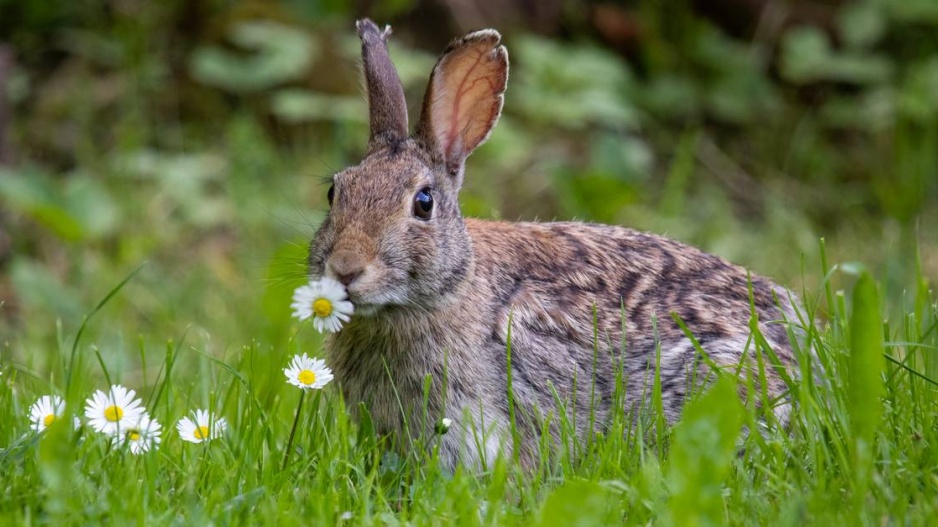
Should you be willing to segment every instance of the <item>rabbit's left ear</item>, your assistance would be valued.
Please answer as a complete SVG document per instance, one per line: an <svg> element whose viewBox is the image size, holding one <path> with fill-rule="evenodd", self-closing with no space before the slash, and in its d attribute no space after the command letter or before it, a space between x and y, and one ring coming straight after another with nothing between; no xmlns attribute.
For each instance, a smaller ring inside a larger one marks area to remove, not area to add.
<svg viewBox="0 0 938 527"><path fill-rule="evenodd" d="M408 119L405 96L401 82L388 53L387 40L391 33L391 29L388 25L382 30L368 18L356 21L356 25L362 44L362 56L369 104L370 130L369 149L383 142L404 140L408 135Z"/></svg>
<svg viewBox="0 0 938 527"><path fill-rule="evenodd" d="M504 46L499 45L501 37L496 30L481 30L467 35L452 42L439 59L431 75L423 104L421 116L414 135L437 162L443 163L458 189L461 184L464 161L472 152L488 138L501 113L508 76L508 54Z"/></svg>

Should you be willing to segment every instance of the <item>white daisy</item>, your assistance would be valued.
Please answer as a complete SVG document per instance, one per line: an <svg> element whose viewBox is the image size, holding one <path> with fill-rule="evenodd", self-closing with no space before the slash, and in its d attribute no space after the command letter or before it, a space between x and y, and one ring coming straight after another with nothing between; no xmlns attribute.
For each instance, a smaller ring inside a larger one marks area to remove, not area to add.
<svg viewBox="0 0 938 527"><path fill-rule="evenodd" d="M30 427L37 432L42 432L56 420L63 416L65 408L65 403L63 399L56 395L51 396L43 396L36 401L30 408Z"/></svg>
<svg viewBox="0 0 938 527"><path fill-rule="evenodd" d="M135 398L135 392L118 385L114 385L106 392L98 390L86 402L85 415L89 421L89 425L97 431L110 434L118 433L132 424L136 424L144 413L140 400Z"/></svg>
<svg viewBox="0 0 938 527"><path fill-rule="evenodd" d="M344 286L339 282L327 276L318 281L312 281L308 284L298 287L293 294L291 307L293 311L293 316L301 320L312 318L315 329L321 333L325 331L334 333L340 330L344 322L348 321L354 310L353 304L347 300L347 296Z"/></svg>
<svg viewBox="0 0 938 527"><path fill-rule="evenodd" d="M216 417L205 410L196 410L192 413L195 419L191 419L187 416L180 419L177 424L177 430L182 440L194 443L199 443L217 438L223 434L227 427L227 423L225 419Z"/></svg>
<svg viewBox="0 0 938 527"><path fill-rule="evenodd" d="M146 452L160 443L161 427L160 422L151 419L144 411L135 422L130 422L120 430L120 433L116 436L118 445L128 445L131 453L137 455Z"/></svg>
<svg viewBox="0 0 938 527"><path fill-rule="evenodd" d="M289 367L284 369L288 383L303 389L321 389L333 379L333 375L331 369L326 366L325 362L321 359L315 359L308 357L305 353L302 355L295 355Z"/></svg>

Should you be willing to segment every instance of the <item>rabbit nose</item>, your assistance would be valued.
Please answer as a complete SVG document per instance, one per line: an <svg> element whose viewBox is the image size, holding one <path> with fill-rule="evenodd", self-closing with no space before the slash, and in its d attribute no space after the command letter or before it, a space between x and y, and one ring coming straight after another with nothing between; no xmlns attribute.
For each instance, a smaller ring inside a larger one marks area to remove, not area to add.
<svg viewBox="0 0 938 527"><path fill-rule="evenodd" d="M330 260L329 266L336 279L344 285L348 286L363 274L365 266L363 260L354 253L344 252L335 254Z"/></svg>
<svg viewBox="0 0 938 527"><path fill-rule="evenodd" d="M362 271L358 270L351 273L342 274L340 273L336 273L336 277L338 281L342 283L343 285L348 286L357 278L361 275Z"/></svg>

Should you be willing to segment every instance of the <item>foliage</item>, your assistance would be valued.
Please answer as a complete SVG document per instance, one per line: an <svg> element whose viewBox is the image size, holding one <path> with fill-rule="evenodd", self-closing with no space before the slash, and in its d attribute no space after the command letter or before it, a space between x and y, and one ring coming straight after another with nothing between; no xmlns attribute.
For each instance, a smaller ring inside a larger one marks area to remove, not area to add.
<svg viewBox="0 0 938 527"><path fill-rule="evenodd" d="M504 115L490 141L470 158L461 204L466 215L510 219L579 219L629 225L693 243L805 292L808 318L817 321L804 335L802 372L792 391L796 403L789 431L759 421L759 409L729 404L725 382L698 400L669 438L621 419L577 450L585 454L527 475L501 459L480 475L464 469L450 475L437 466L432 449L393 454L370 434L367 421L354 425L333 387L306 403L291 467L279 470L298 395L285 385L279 368L294 351L320 353L321 339L289 322L289 295L304 280L306 246L326 207L324 177L360 159L367 134L351 9L337 1L59 2L0 0L0 45L9 44L18 59L6 93L15 120L8 124L16 160L0 168L0 392L0 517L21 523L101 522L335 524L348 513L353 524L701 523L732 524L926 524L936 512L936 397L938 326L933 288L938 269L938 146L938 15L932 0L860 0L832 8L832 25L790 25L773 34L731 36L681 3L633 2L626 9L641 28L641 45L624 60L574 20L557 36L503 28L513 65ZM55 426L40 438L26 433L25 410L40 394L60 392L77 412L83 395L105 384L100 367L143 394L153 416L170 424L193 405L218 408L233 425L226 441L192 449L171 435L154 455L132 458L85 433ZM384 3L369 15L395 24L391 50L414 114L435 56L456 29L420 26L421 2ZM85 325L85 316L114 285L142 264L140 271ZM737 416L747 432L739 444L728 444ZM856 265L827 263L863 261L870 275L854 283Z"/></svg>
<svg viewBox="0 0 938 527"><path fill-rule="evenodd" d="M856 284L851 311L835 301L831 324L821 331L813 323L819 296L833 293L827 280L793 324L804 329L799 355L802 373L790 384L794 403L788 425L765 419L763 412L772 402L757 397L740 404L735 376L722 376L709 390L692 395L681 423L663 436L647 425L660 422L653 405L638 416L616 415L605 433L577 441L571 428L563 433L576 443L533 471L522 471L506 457L491 461L484 470L462 468L451 474L438 465L436 439L401 452L376 439L364 407L361 425L353 425L333 386L315 394L300 414L291 463L282 471L280 466L300 393L285 382L280 370L293 350L309 349L310 326L299 327L292 344L279 350L253 343L218 353L192 337L160 347L133 343L146 370L141 373L103 358L98 365L88 357L101 352L72 335L52 351L50 377L38 376L22 365L4 366L0 398L0 416L7 424L0 433L4 496L0 509L6 519L63 525L103 521L301 525L347 521L356 524L414 523L583 525L626 524L724 525L829 523L873 524L887 520L907 524L926 524L936 515L933 442L938 439L935 405L938 401L938 384L921 373L936 370L934 350L938 349L938 304L933 294L922 313L906 313L899 324L880 324L882 313L871 277L864 273ZM222 439L196 446L167 431L158 450L135 457L85 428L73 429L68 418L57 421L42 435L27 431L25 409L41 394L56 390L66 397L69 411L78 412L84 395L100 385L99 366L107 368L110 380L140 385L148 411L164 423L172 423L194 406L210 406L230 420L230 431ZM117 315L106 298L102 311L91 314L90 327L105 324ZM872 344L861 336L882 331L886 341ZM883 407L879 418L868 412L872 405ZM741 378L751 391L754 379ZM111 301L127 293L118 289Z"/></svg>

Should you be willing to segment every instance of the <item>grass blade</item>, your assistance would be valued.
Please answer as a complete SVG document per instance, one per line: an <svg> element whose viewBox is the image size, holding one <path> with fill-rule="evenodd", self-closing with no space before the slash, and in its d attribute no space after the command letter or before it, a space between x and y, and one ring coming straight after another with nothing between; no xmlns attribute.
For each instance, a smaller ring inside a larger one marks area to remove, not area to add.
<svg viewBox="0 0 938 527"><path fill-rule="evenodd" d="M146 262L142 263L130 273L107 294L95 307L89 314L84 317L75 338L71 348L66 374L66 386L65 391L69 395L72 384L74 367L73 366L78 347L87 325L94 316L99 311L146 265Z"/></svg>
<svg viewBox="0 0 938 527"><path fill-rule="evenodd" d="M852 435L852 455L855 473L855 498L859 509L870 482L873 458L873 444L876 432L882 420L883 410L883 397L885 389L882 377L885 369L883 329L876 284L868 272L864 271L854 287L850 325L850 354L848 364L848 382L847 407Z"/></svg>

